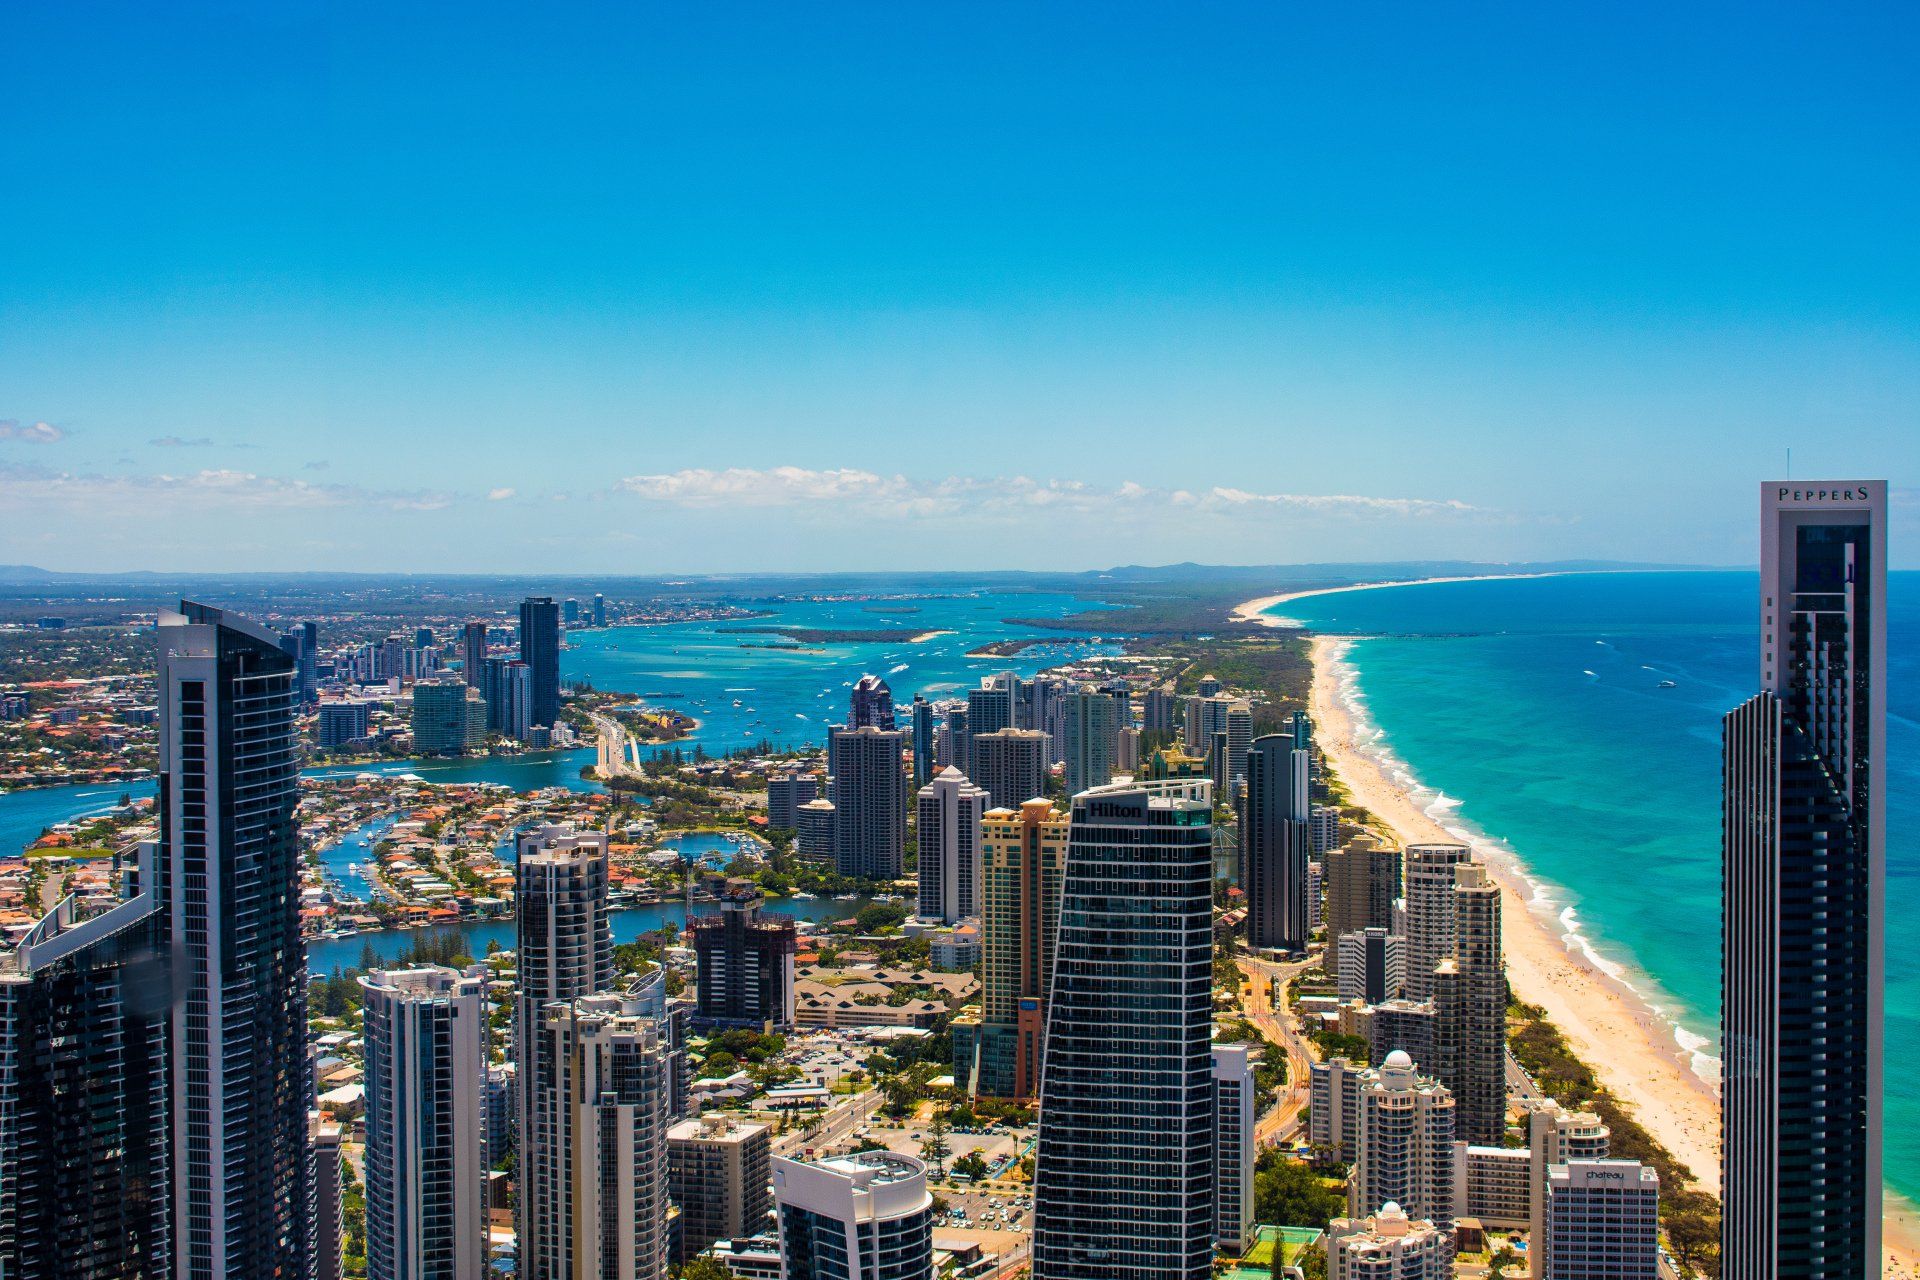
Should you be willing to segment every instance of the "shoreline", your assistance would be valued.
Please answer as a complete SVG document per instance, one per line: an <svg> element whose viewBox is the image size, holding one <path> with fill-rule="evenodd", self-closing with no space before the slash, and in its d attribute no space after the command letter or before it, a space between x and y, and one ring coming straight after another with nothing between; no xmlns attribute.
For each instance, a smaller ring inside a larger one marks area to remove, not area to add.
<svg viewBox="0 0 1920 1280"><path fill-rule="evenodd" d="M1428 813L1407 787L1394 779L1374 748L1384 735L1363 742L1356 731L1363 727L1352 700L1354 672L1343 660L1353 640L1315 635L1309 643L1313 677L1309 704L1317 741L1353 803L1370 811L1394 843L1466 843L1488 867L1502 894L1502 942L1510 985L1519 999L1542 1008L1578 1058L1592 1068L1603 1087L1630 1107L1639 1123L1696 1177L1699 1188L1719 1197L1720 1119L1717 1087L1697 1073L1691 1052L1636 990L1601 966L1581 934L1567 932L1550 903L1536 903L1536 888L1519 856L1466 832L1455 832ZM1886 1280L1920 1280L1920 1210L1895 1192L1883 1189L1883 1263Z"/></svg>
<svg viewBox="0 0 1920 1280"><path fill-rule="evenodd" d="M1582 571L1572 570L1553 570L1527 573L1483 574L1443 576L1417 579L1360 583L1294 591L1255 598L1235 606L1231 612L1233 621L1252 623L1260 626L1293 628L1287 621L1268 615L1267 611L1277 605L1299 599L1335 594L1400 587L1467 582L1523 580L1563 576Z"/></svg>
<svg viewBox="0 0 1920 1280"><path fill-rule="evenodd" d="M1599 967L1587 953L1567 947L1557 915L1534 910L1534 887L1514 858L1433 818L1359 737L1348 670L1341 661L1352 641L1315 636L1310 651L1314 674L1310 704L1318 741L1353 803L1370 811L1397 843L1466 843L1502 888L1502 940L1511 984L1521 1000L1542 1007L1578 1057L1592 1067L1606 1088L1634 1109L1642 1124L1694 1175L1703 1189L1719 1194L1719 1105L1715 1088L1694 1071L1690 1056L1661 1019L1620 981Z"/></svg>

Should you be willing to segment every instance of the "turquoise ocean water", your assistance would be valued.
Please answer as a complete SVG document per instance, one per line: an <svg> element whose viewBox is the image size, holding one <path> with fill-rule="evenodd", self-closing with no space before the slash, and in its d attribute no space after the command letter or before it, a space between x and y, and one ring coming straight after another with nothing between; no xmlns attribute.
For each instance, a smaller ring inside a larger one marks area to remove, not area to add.
<svg viewBox="0 0 1920 1280"><path fill-rule="evenodd" d="M1446 825L1510 849L1557 911L1569 938L1640 991L1707 1072L1716 1069L1719 1005L1719 719L1753 692L1757 680L1756 575L1710 574L1604 574L1422 585L1318 596L1285 603L1271 611L1327 634L1355 636L1344 657L1352 698L1380 753ZM1889 576L1888 876L1890 937L1920 910L1920 572ZM1890 1186L1910 1198L1920 1197L1920 1096L1890 1087L1886 1097L1886 1173ZM1888 952L1887 1051L1890 1062L1920 1049L1920 971L1897 945Z"/></svg>

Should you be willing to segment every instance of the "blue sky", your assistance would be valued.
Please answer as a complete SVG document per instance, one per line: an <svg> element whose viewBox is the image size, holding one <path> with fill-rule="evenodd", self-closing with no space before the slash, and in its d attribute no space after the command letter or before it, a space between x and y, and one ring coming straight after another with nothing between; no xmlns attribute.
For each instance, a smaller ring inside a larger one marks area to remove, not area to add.
<svg viewBox="0 0 1920 1280"><path fill-rule="evenodd" d="M1893 481L1896 549L1920 528L1920 93L1920 12L1904 6L1367 6L1363 7L990 5L568 6L564 15L505 5L100 6L37 3L0 10L8 98L0 152L0 560L63 568L481 570L643 573L748 569L1083 567L1136 562L1599 557L1750 561L1755 482L1782 470Z"/></svg>

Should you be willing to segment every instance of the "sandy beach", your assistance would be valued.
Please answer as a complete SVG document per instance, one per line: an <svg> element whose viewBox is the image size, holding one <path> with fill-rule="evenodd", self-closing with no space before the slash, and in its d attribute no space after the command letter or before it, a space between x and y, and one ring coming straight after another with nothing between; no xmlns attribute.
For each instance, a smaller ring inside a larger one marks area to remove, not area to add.
<svg viewBox="0 0 1920 1280"><path fill-rule="evenodd" d="M1503 946L1510 981L1518 998L1542 1008L1609 1090L1631 1106L1642 1124L1715 1195L1719 1190L1720 1125L1716 1087L1697 1074L1672 1033L1633 992L1563 943L1561 924L1552 912L1529 905L1533 893L1519 866L1501 850L1477 849L1503 890ZM1342 655L1350 641L1314 636L1310 650L1314 674L1310 702L1316 740L1353 802L1371 811L1396 843L1461 842L1425 811L1355 735L1355 719L1344 694ZM1920 1280L1920 1218L1905 1201L1889 1195L1885 1216L1885 1275L1892 1280ZM1255 613L1284 597L1274 597L1240 606Z"/></svg>
<svg viewBox="0 0 1920 1280"><path fill-rule="evenodd" d="M1509 580L1564 576L1558 572L1445 576L1408 580L1359 583L1343 586L1311 589L1260 597L1244 602L1233 609L1230 614L1234 620L1268 626L1283 626L1279 619L1267 615L1266 611L1279 604L1302 598L1397 587L1473 581Z"/></svg>

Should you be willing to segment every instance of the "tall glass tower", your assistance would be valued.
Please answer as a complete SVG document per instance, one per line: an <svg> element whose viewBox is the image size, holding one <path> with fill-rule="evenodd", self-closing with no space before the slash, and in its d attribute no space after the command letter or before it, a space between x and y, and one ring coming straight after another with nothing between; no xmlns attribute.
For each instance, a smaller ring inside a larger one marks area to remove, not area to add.
<svg viewBox="0 0 1920 1280"><path fill-rule="evenodd" d="M174 1275L177 1280L296 1280L309 1274L312 1202L307 1123L306 968L298 914L298 762L294 731L298 668L276 635L249 621L186 601L159 616L159 850L153 883L158 941L173 957L176 996L169 1031Z"/></svg>
<svg viewBox="0 0 1920 1280"><path fill-rule="evenodd" d="M551 597L529 597L520 604L519 623L520 660L530 668L531 692L531 723L552 726L557 723L559 712L559 649L561 633L559 607Z"/></svg>
<svg viewBox="0 0 1920 1280"><path fill-rule="evenodd" d="M1726 716L1723 727L1723 1275L1729 1280L1880 1276L1881 1122L1884 963L1885 483L1873 482L1772 482L1761 487L1761 692Z"/></svg>
<svg viewBox="0 0 1920 1280"><path fill-rule="evenodd" d="M1035 1193L1034 1280L1203 1280L1210 1275L1214 1236L1214 1091L1211 1051L1211 981L1212 807L1208 780L1176 780L1097 786L1074 797L1044 1052Z"/></svg>

